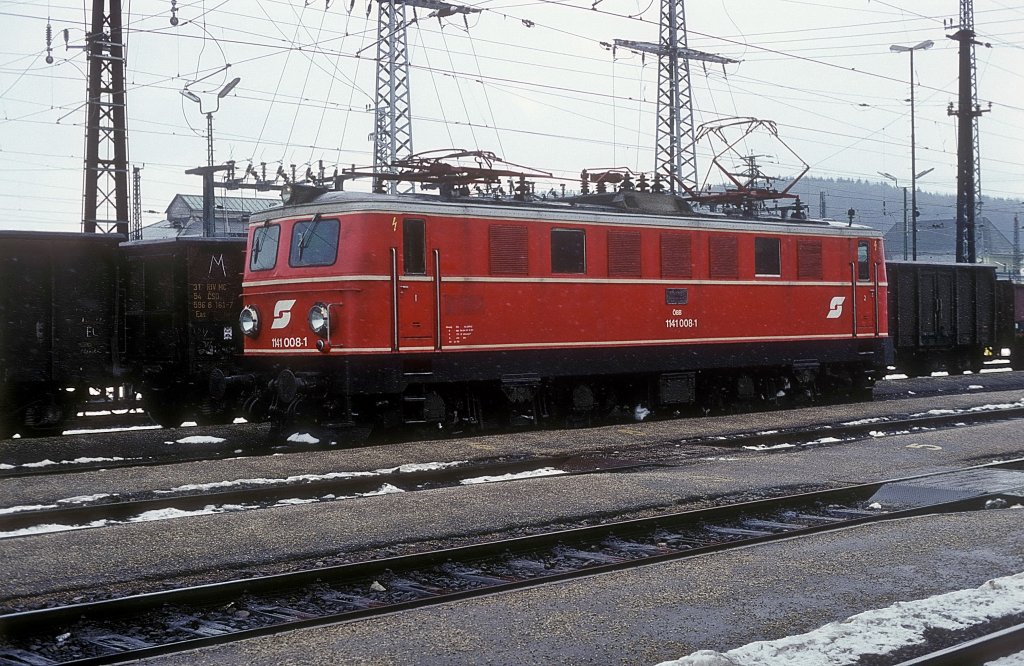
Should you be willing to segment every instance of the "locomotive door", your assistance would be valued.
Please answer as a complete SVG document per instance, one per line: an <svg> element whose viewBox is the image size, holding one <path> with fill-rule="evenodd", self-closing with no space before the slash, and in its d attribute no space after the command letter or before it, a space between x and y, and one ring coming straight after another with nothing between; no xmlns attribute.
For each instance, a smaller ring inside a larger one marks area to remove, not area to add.
<svg viewBox="0 0 1024 666"><path fill-rule="evenodd" d="M858 240L856 248L856 260L854 271L853 282L855 333L858 336L878 335L878 266L874 256L875 250L869 240Z"/></svg>
<svg viewBox="0 0 1024 666"><path fill-rule="evenodd" d="M433 280L427 273L425 219L405 218L402 222L401 272L397 279L397 345L398 349L419 348L434 349L434 291Z"/></svg>

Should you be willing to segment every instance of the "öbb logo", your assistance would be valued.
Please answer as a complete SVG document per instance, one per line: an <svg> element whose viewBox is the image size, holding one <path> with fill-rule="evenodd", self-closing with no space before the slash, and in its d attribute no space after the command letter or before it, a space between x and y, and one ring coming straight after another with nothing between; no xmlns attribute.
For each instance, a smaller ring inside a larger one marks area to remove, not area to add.
<svg viewBox="0 0 1024 666"><path fill-rule="evenodd" d="M829 319L835 319L841 317L843 310L843 305L846 299L844 296L835 296L831 300L826 318Z"/></svg>
<svg viewBox="0 0 1024 666"><path fill-rule="evenodd" d="M290 323L291 313L291 309L294 305L296 301L295 299L278 300L273 307L273 317L271 329L279 329L284 328Z"/></svg>

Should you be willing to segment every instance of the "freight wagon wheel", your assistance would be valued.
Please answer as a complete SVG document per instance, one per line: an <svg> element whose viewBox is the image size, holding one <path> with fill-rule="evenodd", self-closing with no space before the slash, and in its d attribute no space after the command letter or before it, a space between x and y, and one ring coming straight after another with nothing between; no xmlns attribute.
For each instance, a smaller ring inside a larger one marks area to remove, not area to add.
<svg viewBox="0 0 1024 666"><path fill-rule="evenodd" d="M62 433L69 414L75 414L73 404L61 393L40 393L32 399L22 412L22 424L18 431L24 438L36 438L56 436Z"/></svg>
<svg viewBox="0 0 1024 666"><path fill-rule="evenodd" d="M185 420L185 407L162 391L149 391L144 396L145 410L152 420L161 426L167 428L175 428L181 425Z"/></svg>
<svg viewBox="0 0 1024 666"><path fill-rule="evenodd" d="M53 437L61 435L63 431L63 424L58 425L38 426L25 426L19 431L23 438L34 438Z"/></svg>

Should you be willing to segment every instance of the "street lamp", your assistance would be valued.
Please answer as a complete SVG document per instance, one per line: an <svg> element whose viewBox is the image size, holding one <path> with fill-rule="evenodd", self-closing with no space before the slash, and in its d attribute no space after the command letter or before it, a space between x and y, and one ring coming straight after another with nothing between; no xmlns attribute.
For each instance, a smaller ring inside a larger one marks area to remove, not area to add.
<svg viewBox="0 0 1024 666"><path fill-rule="evenodd" d="M214 108L204 112L202 98L186 88L180 91L181 95L199 105L201 113L205 113L207 120L208 166L213 166L213 130L212 123L213 113L219 110L220 100L230 93L240 81L240 77L236 77L227 83L216 95Z"/></svg>
<svg viewBox="0 0 1024 666"><path fill-rule="evenodd" d="M899 45L891 45L889 51L899 53L910 52L911 128L911 172L912 176L911 191L912 202L911 206L913 222L912 226L913 232L912 242L913 250L913 260L917 261L917 218L919 214L916 203L916 156L915 133L914 70L914 52L918 50L925 50L930 48L935 44L929 39L911 47Z"/></svg>

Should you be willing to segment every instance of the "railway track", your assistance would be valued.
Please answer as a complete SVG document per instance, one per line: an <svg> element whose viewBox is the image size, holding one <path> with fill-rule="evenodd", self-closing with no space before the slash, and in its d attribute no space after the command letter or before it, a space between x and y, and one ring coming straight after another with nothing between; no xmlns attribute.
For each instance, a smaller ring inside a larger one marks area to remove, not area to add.
<svg viewBox="0 0 1024 666"><path fill-rule="evenodd" d="M1004 657L1024 651L1024 624L1017 624L1007 628L914 658L900 662L894 666L980 666Z"/></svg>
<svg viewBox="0 0 1024 666"><path fill-rule="evenodd" d="M173 652L292 629L348 620L694 556L877 521L929 513L982 509L991 498L1006 495L1005 488L1024 488L1024 466L1019 461L872 484L580 528L388 558L101 601L0 615L0 663L36 664L75 663L108 663ZM921 502L899 501L914 487L924 488ZM949 486L957 492L935 493L936 489Z"/></svg>
<svg viewBox="0 0 1024 666"><path fill-rule="evenodd" d="M180 516L190 513L216 513L269 508L283 504L326 502L389 492L412 492L488 480L512 479L527 476L623 472L668 464L658 461L657 449L671 446L673 455L691 457L707 453L709 447L742 447L762 451L780 451L809 446L822 446L863 437L956 426L1024 417L1024 406L982 411L915 416L841 424L830 427L810 427L768 432L742 433L725 440L717 436L685 440L647 448L640 460L628 460L612 455L593 455L527 458L508 461L434 463L430 468L416 465L371 471L344 471L271 479L243 479L148 491L127 496L105 494L9 508L0 515L0 538L9 538L40 531L61 531Z"/></svg>
<svg viewBox="0 0 1024 666"><path fill-rule="evenodd" d="M80 498L80 503L59 502L52 504L27 506L22 510L0 514L0 538L11 538L44 526L43 531L59 531L134 522L199 512L208 513L249 510L291 504L334 501L391 492L414 492L446 487L527 477L621 472L657 466L654 462L626 462L609 458L582 456L479 463L459 461L428 466L413 465L366 472L339 472L317 475L309 474L277 479L243 479L232 482L216 482L148 492L132 497L118 497L101 494L90 498ZM216 489L236 485L227 491Z"/></svg>
<svg viewBox="0 0 1024 666"><path fill-rule="evenodd" d="M851 440L878 433L893 434L917 430L955 427L1024 417L1024 401L991 406L951 410L940 410L936 413L902 414L835 424L819 423L768 432L761 431L736 433L726 436L715 436L667 440L663 447L693 447L690 453L697 455L708 447L742 447L766 449L800 447L832 444L838 441ZM191 452L164 449L158 453L133 456L110 455L110 450L96 451L97 455L80 457L65 464L41 464L37 461L18 464L8 464L0 470L0 479L75 473L131 467L155 466L225 459L231 457L254 457L274 455L285 451L292 453L337 449L332 444L293 442L285 446L271 446L264 443L216 443L210 442ZM648 447L654 452L658 445ZM601 451L592 453L600 457Z"/></svg>

